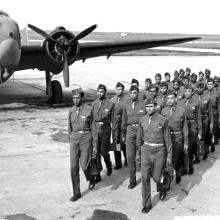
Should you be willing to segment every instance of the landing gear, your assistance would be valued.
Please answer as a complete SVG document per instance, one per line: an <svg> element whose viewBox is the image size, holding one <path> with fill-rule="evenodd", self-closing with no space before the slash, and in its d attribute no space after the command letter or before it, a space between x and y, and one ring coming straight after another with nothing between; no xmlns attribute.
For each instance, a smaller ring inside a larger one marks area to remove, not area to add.
<svg viewBox="0 0 220 220"><path fill-rule="evenodd" d="M46 78L46 93L48 96L48 103L53 104L58 104L63 102L63 96L62 87L59 81L55 80L51 80L53 75L48 71L45 72Z"/></svg>

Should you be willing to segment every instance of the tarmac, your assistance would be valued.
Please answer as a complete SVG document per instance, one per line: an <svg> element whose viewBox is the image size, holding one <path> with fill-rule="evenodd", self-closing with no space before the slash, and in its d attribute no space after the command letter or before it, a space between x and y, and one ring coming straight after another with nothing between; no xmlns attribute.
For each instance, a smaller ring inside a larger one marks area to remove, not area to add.
<svg viewBox="0 0 220 220"><path fill-rule="evenodd" d="M220 149L218 144L215 152L210 154L207 160L195 166L195 173L191 176L184 176L180 184L176 185L174 180L165 201L160 201L156 189L155 182L151 181L152 191L152 197L153 209L146 215L141 213L141 191L140 170L138 169L137 173L138 185L130 191L127 187L129 183L127 166L115 172L109 177L105 175L106 170L103 162L102 181L96 185L93 190L88 190L88 185L82 172L80 170L82 198L75 202L70 202L69 199L72 195L72 189L70 176L69 147L67 136L67 117L70 106L51 106L46 103L47 97L42 86L38 88L34 85L18 82L10 81L0 86L0 219L19 220L58 220L62 219L67 220L86 219L90 220L129 219L133 220L140 219L176 219L180 220L185 219L220 219L220 176L219 172L220 162ZM69 92L64 96L69 100ZM111 152L111 159L114 163L113 153Z"/></svg>

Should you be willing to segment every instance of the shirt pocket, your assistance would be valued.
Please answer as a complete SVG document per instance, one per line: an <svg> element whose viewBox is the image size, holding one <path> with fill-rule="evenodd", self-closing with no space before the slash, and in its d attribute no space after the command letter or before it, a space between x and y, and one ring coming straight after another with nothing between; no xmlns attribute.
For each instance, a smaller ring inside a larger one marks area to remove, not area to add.
<svg viewBox="0 0 220 220"><path fill-rule="evenodd" d="M137 115L145 115L145 109L140 109L137 111Z"/></svg>

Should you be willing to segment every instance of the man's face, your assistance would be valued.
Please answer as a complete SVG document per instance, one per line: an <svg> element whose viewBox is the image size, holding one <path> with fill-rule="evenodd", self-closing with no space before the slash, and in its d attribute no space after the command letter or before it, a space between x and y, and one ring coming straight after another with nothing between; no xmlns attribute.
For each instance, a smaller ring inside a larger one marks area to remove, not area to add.
<svg viewBox="0 0 220 220"><path fill-rule="evenodd" d="M80 94L75 94L77 95L73 95L72 98L73 102L75 106L80 106L82 102L82 98Z"/></svg>
<svg viewBox="0 0 220 220"><path fill-rule="evenodd" d="M145 89L147 90L151 84L149 81L146 81L145 84Z"/></svg>
<svg viewBox="0 0 220 220"><path fill-rule="evenodd" d="M214 87L214 86L213 82L208 82L207 85L207 89L210 91L212 91Z"/></svg>
<svg viewBox="0 0 220 220"><path fill-rule="evenodd" d="M201 86L197 88L198 94L201 95L203 94L204 89L205 88Z"/></svg>
<svg viewBox="0 0 220 220"><path fill-rule="evenodd" d="M169 106L173 106L174 102L175 102L175 98L173 94L172 95L168 95L167 98L167 103Z"/></svg>
<svg viewBox="0 0 220 220"><path fill-rule="evenodd" d="M179 77L182 78L184 77L185 73L186 72L182 71L179 73Z"/></svg>
<svg viewBox="0 0 220 220"><path fill-rule="evenodd" d="M98 89L97 92L97 96L99 99L103 99L105 97L105 93L106 93L104 89Z"/></svg>
<svg viewBox="0 0 220 220"><path fill-rule="evenodd" d="M190 75L191 74L191 70L187 69L186 71L186 75Z"/></svg>
<svg viewBox="0 0 220 220"><path fill-rule="evenodd" d="M152 115L155 111L155 109L156 105L152 104L147 104L146 107L146 111L148 115Z"/></svg>
<svg viewBox="0 0 220 220"><path fill-rule="evenodd" d="M199 74L199 80L202 81L203 81L204 77L204 75L203 74Z"/></svg>
<svg viewBox="0 0 220 220"><path fill-rule="evenodd" d="M184 79L184 85L188 85L189 83L189 79Z"/></svg>
<svg viewBox="0 0 220 220"><path fill-rule="evenodd" d="M156 84L159 84L161 81L161 77L157 76L156 75L155 80Z"/></svg>
<svg viewBox="0 0 220 220"><path fill-rule="evenodd" d="M176 90L180 89L179 88L179 83L178 82L174 82L173 84L173 88Z"/></svg>
<svg viewBox="0 0 220 220"><path fill-rule="evenodd" d="M165 77L165 81L168 82L170 82L170 75L166 75Z"/></svg>
<svg viewBox="0 0 220 220"><path fill-rule="evenodd" d="M186 89L185 92L185 96L187 99L191 97L193 92L192 89Z"/></svg>
<svg viewBox="0 0 220 220"><path fill-rule="evenodd" d="M132 101L135 101L137 99L138 95L138 91L137 90L133 90L131 91L130 92L130 97Z"/></svg>
<svg viewBox="0 0 220 220"><path fill-rule="evenodd" d="M164 87L160 87L160 92L164 95L165 95L167 91L167 87L165 85Z"/></svg>
<svg viewBox="0 0 220 220"><path fill-rule="evenodd" d="M174 73L174 78L178 78L179 77L179 73L177 72Z"/></svg>
<svg viewBox="0 0 220 220"><path fill-rule="evenodd" d="M118 96L118 97L123 95L123 93L124 91L122 87L116 87L115 93L116 91L116 96Z"/></svg>
<svg viewBox="0 0 220 220"><path fill-rule="evenodd" d="M150 96L153 98L155 98L157 94L156 88L151 88L149 91Z"/></svg>
<svg viewBox="0 0 220 220"><path fill-rule="evenodd" d="M191 82L194 83L196 83L197 79L197 77L193 75L191 78Z"/></svg>
<svg viewBox="0 0 220 220"><path fill-rule="evenodd" d="M209 79L210 77L210 72L209 71L205 71L205 75L206 79Z"/></svg>
<svg viewBox="0 0 220 220"><path fill-rule="evenodd" d="M215 78L214 83L214 87L218 87L218 83L219 83L217 78L216 80Z"/></svg>

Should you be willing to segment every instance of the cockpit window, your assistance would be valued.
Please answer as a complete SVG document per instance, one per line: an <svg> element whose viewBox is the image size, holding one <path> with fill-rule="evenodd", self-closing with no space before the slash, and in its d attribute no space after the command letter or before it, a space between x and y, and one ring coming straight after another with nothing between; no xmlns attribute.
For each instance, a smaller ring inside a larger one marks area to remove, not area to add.
<svg viewBox="0 0 220 220"><path fill-rule="evenodd" d="M0 17L9 17L9 15L3 11L0 10Z"/></svg>

